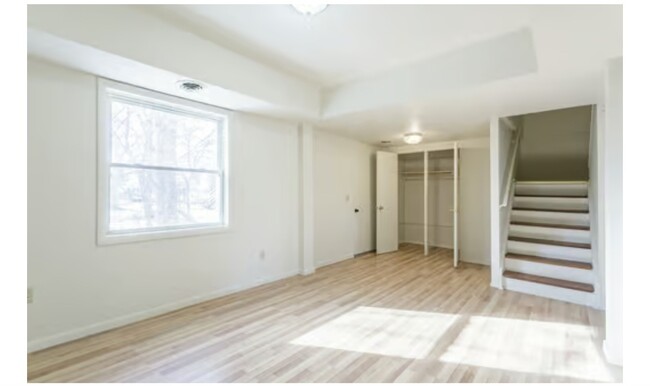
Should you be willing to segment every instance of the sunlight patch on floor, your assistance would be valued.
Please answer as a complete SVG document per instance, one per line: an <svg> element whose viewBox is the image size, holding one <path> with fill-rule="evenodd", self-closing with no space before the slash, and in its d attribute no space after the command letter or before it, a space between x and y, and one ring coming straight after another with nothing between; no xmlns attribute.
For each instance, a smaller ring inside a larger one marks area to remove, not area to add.
<svg viewBox="0 0 650 386"><path fill-rule="evenodd" d="M439 313L368 307L359 307L291 341L292 344L336 349L397 357L421 359L427 356L439 339L457 319L456 315Z"/></svg>
<svg viewBox="0 0 650 386"><path fill-rule="evenodd" d="M457 338L440 358L440 361L512 371L569 377L585 380L610 382L615 381L600 353L600 349L594 340L596 331L594 327L573 324L478 316L472 316Z"/></svg>

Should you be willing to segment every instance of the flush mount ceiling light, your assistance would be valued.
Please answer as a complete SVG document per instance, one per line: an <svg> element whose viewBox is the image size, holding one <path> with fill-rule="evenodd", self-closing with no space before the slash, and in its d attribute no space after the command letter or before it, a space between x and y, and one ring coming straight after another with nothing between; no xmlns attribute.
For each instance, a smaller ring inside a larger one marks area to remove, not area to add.
<svg viewBox="0 0 650 386"><path fill-rule="evenodd" d="M178 87L182 90L186 92L192 93L196 93L202 91L204 87L203 86L202 84L196 81L190 80L179 80L177 83Z"/></svg>
<svg viewBox="0 0 650 386"><path fill-rule="evenodd" d="M405 143L410 144L417 144L421 142L423 138L423 134L420 132L411 132L404 134L403 139Z"/></svg>
<svg viewBox="0 0 650 386"><path fill-rule="evenodd" d="M303 15L308 16L313 16L323 11L327 8L328 4L307 3L309 4L291 4L293 8Z"/></svg>

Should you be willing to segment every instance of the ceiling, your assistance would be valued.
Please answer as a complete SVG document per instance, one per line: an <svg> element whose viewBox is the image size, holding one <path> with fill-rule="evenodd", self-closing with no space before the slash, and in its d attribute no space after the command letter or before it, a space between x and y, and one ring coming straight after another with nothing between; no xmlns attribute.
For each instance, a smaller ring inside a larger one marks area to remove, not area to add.
<svg viewBox="0 0 650 386"><path fill-rule="evenodd" d="M129 6L30 6L28 19L30 52L110 78L156 89L182 75L213 85L217 95L211 103L230 108L314 123L317 127L376 145L385 140L399 142L402 134L409 130L423 131L426 143L487 135L490 117L521 114L596 103L600 97L605 61L622 55L622 5L336 5L311 18L298 14L290 5L151 5ZM121 27L110 34L104 33L119 21ZM167 80L144 82L147 78ZM115 68L129 68L118 74ZM118 78L128 72L132 78Z"/></svg>
<svg viewBox="0 0 650 386"><path fill-rule="evenodd" d="M319 84L327 95L363 81L377 79L392 71L522 29L530 30L537 67L535 72L475 85L397 101L382 106L325 117L316 123L320 127L371 143L387 140L399 141L402 132L411 129L423 130L427 140L445 140L486 134L488 118L495 114L516 114L595 103L599 96L603 65L607 59L622 55L622 7L614 5L372 5L338 5L331 5L321 14L308 18L296 13L290 5L167 5L146 7L153 13L230 49L284 71Z"/></svg>
<svg viewBox="0 0 650 386"><path fill-rule="evenodd" d="M614 5L540 5L349 5L338 4L330 6L322 13L310 18L300 15L289 5L163 5L146 7L162 16L179 23L196 33L254 59L271 64L286 71L317 82L325 87L330 87L361 78L379 74L386 70L425 59L449 50L525 27L531 27L542 44L559 44L561 50L574 48L569 43L589 45L597 42L601 51L622 50L622 7ZM539 59L551 67L556 60L555 56L542 55ZM564 57L569 52L561 52Z"/></svg>
<svg viewBox="0 0 650 386"><path fill-rule="evenodd" d="M459 46L526 26L534 16L534 9L530 7L504 6L388 5L338 5L331 5L322 13L310 18L300 15L289 5L164 5L151 7L152 11L184 25L196 33L250 57L270 64L328 87L376 74L391 68L420 60Z"/></svg>

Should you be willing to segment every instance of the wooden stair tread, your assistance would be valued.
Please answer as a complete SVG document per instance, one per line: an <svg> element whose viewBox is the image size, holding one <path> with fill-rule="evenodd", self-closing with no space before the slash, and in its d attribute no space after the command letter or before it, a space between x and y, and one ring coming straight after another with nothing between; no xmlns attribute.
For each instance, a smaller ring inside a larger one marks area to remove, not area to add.
<svg viewBox="0 0 650 386"><path fill-rule="evenodd" d="M579 198L581 199L588 198L588 196L582 196L562 195L545 195L533 194L529 195L525 194L515 194L514 197L538 198Z"/></svg>
<svg viewBox="0 0 650 386"><path fill-rule="evenodd" d="M504 271L503 276L508 278L531 282L558 287L580 291L593 293L594 289L593 285L589 284L570 281L540 276L521 273L513 271Z"/></svg>
<svg viewBox="0 0 650 386"><path fill-rule="evenodd" d="M523 237L509 236L508 240L513 241L526 242L531 243L544 244L558 246L570 247L586 249L591 249L591 245L585 243L569 242L563 241L551 240L532 238Z"/></svg>
<svg viewBox="0 0 650 386"><path fill-rule="evenodd" d="M566 213L572 213L587 214L590 212L587 210L569 210L551 209L529 208L523 208L513 207L512 210L529 211L551 212Z"/></svg>
<svg viewBox="0 0 650 386"><path fill-rule="evenodd" d="M506 258L514 259L532 262L552 265L561 266L572 268L592 270L593 268L592 264L590 263L559 259L542 257L537 256L507 253Z"/></svg>
<svg viewBox="0 0 650 386"><path fill-rule="evenodd" d="M523 222L513 221L509 224L513 225L532 226L542 227L555 228L569 229L578 230L585 230L590 231L590 226L567 225L561 224L549 224L530 222Z"/></svg>

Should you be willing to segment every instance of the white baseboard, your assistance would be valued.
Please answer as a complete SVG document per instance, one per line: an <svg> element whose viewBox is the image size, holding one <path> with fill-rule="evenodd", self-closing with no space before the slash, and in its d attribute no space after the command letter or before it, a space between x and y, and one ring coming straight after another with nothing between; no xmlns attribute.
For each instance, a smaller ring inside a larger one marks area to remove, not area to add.
<svg viewBox="0 0 650 386"><path fill-rule="evenodd" d="M463 258L461 255L460 260L461 262L465 262L468 263L481 265L486 266L490 266L491 264L492 263L488 260L489 261L482 260L482 261L470 259Z"/></svg>
<svg viewBox="0 0 650 386"><path fill-rule="evenodd" d="M449 245L435 244L431 243L430 242L429 247L434 247L448 249L453 249L453 246ZM414 241L404 240L400 240L399 243L405 243L419 245L424 245L423 241Z"/></svg>
<svg viewBox="0 0 650 386"><path fill-rule="evenodd" d="M596 280L594 284L595 292L595 297L594 301L593 308L604 311L606 310L602 287L600 283L602 283L601 278L596 273Z"/></svg>
<svg viewBox="0 0 650 386"><path fill-rule="evenodd" d="M346 260L354 258L354 256L352 255L348 255L341 257L327 260L319 262L317 260L316 264L316 268L320 268L329 265L337 263Z"/></svg>
<svg viewBox="0 0 650 386"><path fill-rule="evenodd" d="M255 281L246 285L223 288L210 293L191 297L183 300L170 303L159 306L146 310L133 313L83 327L74 329L28 342L27 348L29 353L99 333L103 332L160 315L186 307L232 294L290 277L300 274L298 269L288 272Z"/></svg>
<svg viewBox="0 0 650 386"><path fill-rule="evenodd" d="M623 362L622 357L619 357L619 355L614 355L613 351L616 351L611 349L610 350L607 339L606 338L603 342L602 346L603 352L607 361L612 364L619 366L623 366Z"/></svg>
<svg viewBox="0 0 650 386"><path fill-rule="evenodd" d="M490 284L491 287L494 288L502 290L504 289L503 286L501 277L497 278L493 278L493 279Z"/></svg>
<svg viewBox="0 0 650 386"><path fill-rule="evenodd" d="M482 261L463 258L461 255L460 260L462 262L463 262L481 265L488 266L492 265L490 261ZM434 248L453 249L453 246L449 245L435 244L429 244L429 248ZM423 245L425 244L421 241L411 241L403 240L399 242L402 243L406 243L418 245Z"/></svg>

